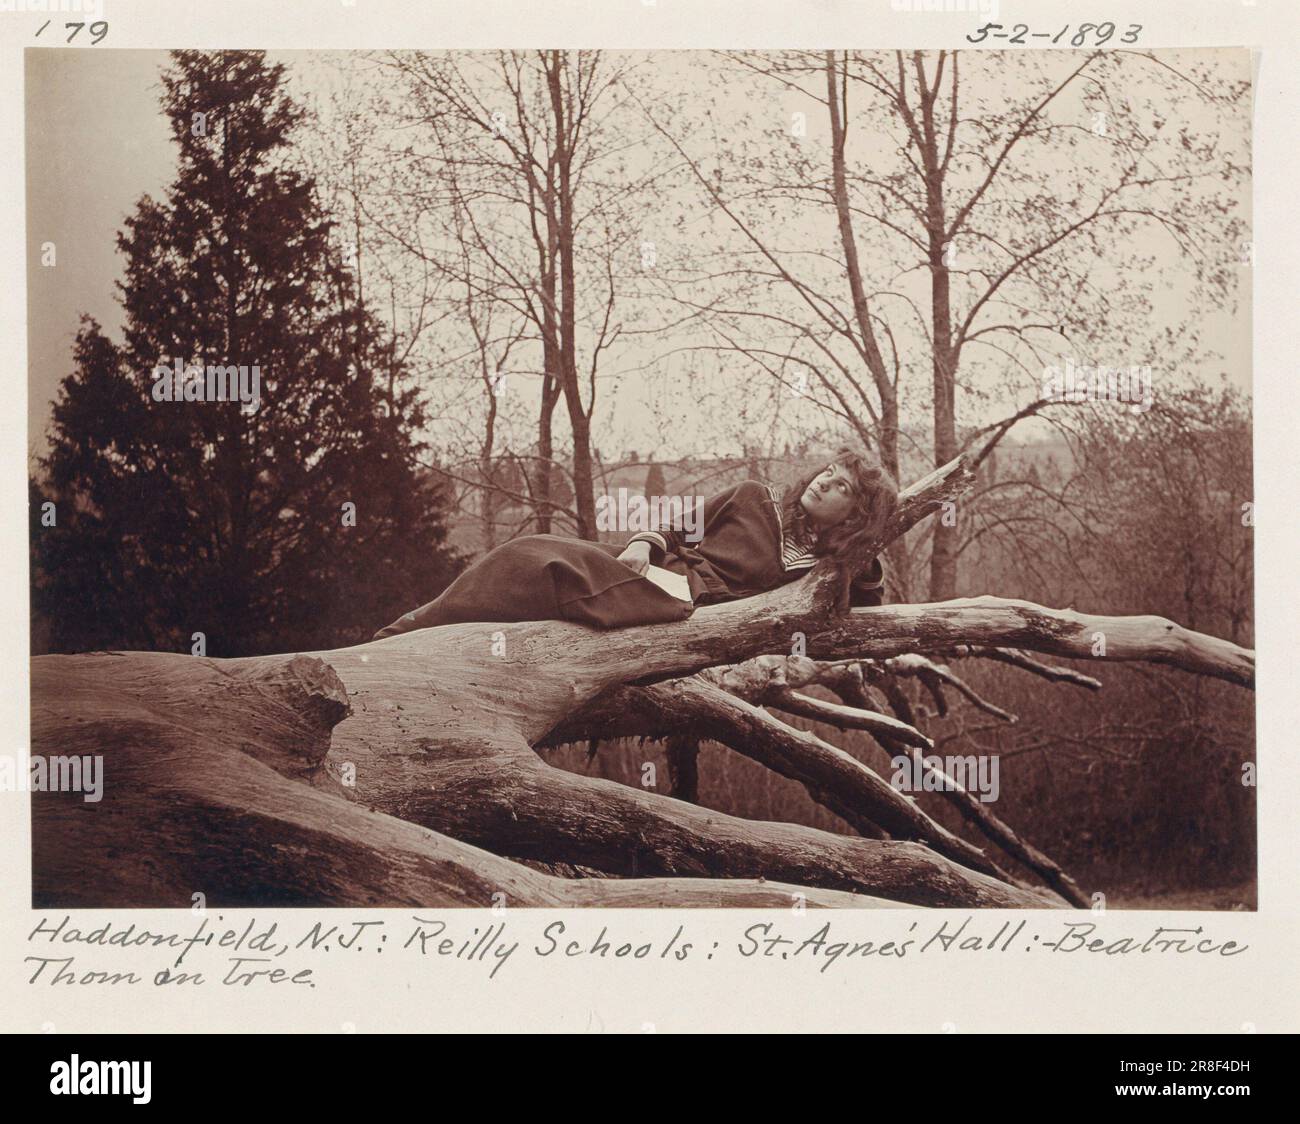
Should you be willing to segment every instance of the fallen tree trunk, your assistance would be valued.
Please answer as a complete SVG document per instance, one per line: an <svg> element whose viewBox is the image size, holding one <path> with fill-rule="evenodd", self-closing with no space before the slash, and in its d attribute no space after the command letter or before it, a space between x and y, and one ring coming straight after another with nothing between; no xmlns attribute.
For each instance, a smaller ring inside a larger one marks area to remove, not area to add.
<svg viewBox="0 0 1300 1124"><path fill-rule="evenodd" d="M828 905L868 899L945 906L1060 906L1056 894L1010 883L976 847L942 830L816 744L792 741L753 711L749 749L816 789L873 835L883 819L925 842L841 836L788 824L749 822L653 793L551 768L532 749L606 692L628 684L644 686L798 647L814 658L880 658L974 646L1110 659L1153 660L1245 685L1253 681L1252 653L1157 618L1093 617L995 598L841 611L858 553L873 552L970 482L974 451L907 490L889 527L790 586L745 600L701 608L685 622L600 632L556 621L446 626L310 656L217 660L148 652L34 659L33 738L47 752L103 753L111 786L102 804L86 805L73 794L38 794L34 800L36 900L66 904L172 904L196 892L229 904L484 904L494 891L525 904L788 903L793 892ZM585 867L638 880L639 890L609 878L563 881L508 858ZM708 877L707 890L660 876Z"/></svg>
<svg viewBox="0 0 1300 1124"><path fill-rule="evenodd" d="M44 658L33 660L33 754L102 756L104 796L95 803L74 792L33 792L33 905L37 908L190 908L200 893L207 907L298 906L515 906L789 907L798 899L813 907L895 907L896 903L863 895L756 880L646 878L622 881L557 878L341 798L330 782L320 785L332 727L350 712L345 686L325 663L299 656L228 662L166 654L108 653Z"/></svg>
<svg viewBox="0 0 1300 1124"><path fill-rule="evenodd" d="M812 797L865 835L876 825L898 837L920 841L961 864L1006 880L1006 876L977 848L953 834L925 814L914 802L843 750L806 731L794 729L752 704L697 676L648 687L622 687L607 693L552 732L546 743L642 736L664 738L691 731L720 743L803 785Z"/></svg>

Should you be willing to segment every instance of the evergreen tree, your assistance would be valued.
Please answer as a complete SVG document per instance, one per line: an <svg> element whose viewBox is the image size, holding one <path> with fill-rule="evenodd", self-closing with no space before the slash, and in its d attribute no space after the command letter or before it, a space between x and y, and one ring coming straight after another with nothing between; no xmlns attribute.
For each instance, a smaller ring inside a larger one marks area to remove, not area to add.
<svg viewBox="0 0 1300 1124"><path fill-rule="evenodd" d="M164 75L162 104L179 151L178 174L163 203L145 196L117 239L127 263L120 296L126 313L125 342L117 346L94 321L84 320L53 414L53 446L32 499L57 501L55 526L42 525L40 502L33 504L34 609L46 617L52 650L111 646L193 650L193 633L204 633L206 654L223 656L329 647L361 640L404 610L435 595L453 575L457 561L445 546L444 498L417 466L422 411L375 319L354 299L355 283L331 243L329 222L315 198L314 185L285 160L302 113L283 92L283 67L267 65L261 52L178 52ZM201 400L224 389L233 367L240 367L246 402ZM200 377L160 378L178 365L203 367Z"/></svg>

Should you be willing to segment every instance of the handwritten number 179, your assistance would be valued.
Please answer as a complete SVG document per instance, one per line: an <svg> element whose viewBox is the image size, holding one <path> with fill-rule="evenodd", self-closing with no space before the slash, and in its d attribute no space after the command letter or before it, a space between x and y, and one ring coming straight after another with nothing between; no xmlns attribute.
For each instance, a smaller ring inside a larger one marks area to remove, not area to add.
<svg viewBox="0 0 1300 1124"><path fill-rule="evenodd" d="M92 45L97 44L106 36L108 29L108 22L102 20L89 23L89 33L92 37L91 41ZM66 29L73 29L65 42L71 43L79 33L81 29L87 27L86 22L69 22L64 25Z"/></svg>

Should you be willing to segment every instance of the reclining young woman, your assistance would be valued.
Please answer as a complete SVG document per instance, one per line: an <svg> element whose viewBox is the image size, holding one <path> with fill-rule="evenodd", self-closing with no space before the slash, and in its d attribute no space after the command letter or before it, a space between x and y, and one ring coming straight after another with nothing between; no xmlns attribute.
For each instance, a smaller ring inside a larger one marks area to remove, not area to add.
<svg viewBox="0 0 1300 1124"><path fill-rule="evenodd" d="M522 536L497 547L464 571L440 596L375 633L376 640L415 630L456 623L562 620L604 629L681 620L690 616L696 606L741 598L770 590L803 576L819 557L833 553L855 531L880 526L897 504L897 486L889 474L865 454L845 447L828 463L787 488L783 495L764 483L748 480L704 500L702 520L684 520L634 535L625 547L548 534ZM879 605L883 598L884 568L875 558L850 586L851 605ZM652 564L685 579L689 600L674 595L645 575ZM684 532L687 523L697 528L698 540Z"/></svg>

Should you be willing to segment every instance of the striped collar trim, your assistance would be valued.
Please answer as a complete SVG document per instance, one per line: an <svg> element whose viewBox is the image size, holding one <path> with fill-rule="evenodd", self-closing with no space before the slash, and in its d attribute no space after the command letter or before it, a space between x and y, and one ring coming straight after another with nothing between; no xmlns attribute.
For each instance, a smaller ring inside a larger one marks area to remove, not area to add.
<svg viewBox="0 0 1300 1124"><path fill-rule="evenodd" d="M771 485L766 485L769 496L773 504L780 534L782 565L785 571L810 568L817 559L804 544L796 543L788 534L783 520L781 502L777 490Z"/></svg>

